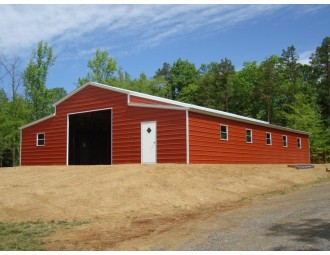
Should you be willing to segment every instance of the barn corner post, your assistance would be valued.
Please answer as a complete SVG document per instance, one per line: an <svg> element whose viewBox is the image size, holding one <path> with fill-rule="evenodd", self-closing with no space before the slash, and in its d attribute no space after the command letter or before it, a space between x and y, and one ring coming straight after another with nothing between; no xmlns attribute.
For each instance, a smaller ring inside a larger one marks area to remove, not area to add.
<svg viewBox="0 0 330 255"><path fill-rule="evenodd" d="M189 152L190 148L189 141L189 111L187 108L186 113L186 164L189 164L190 163Z"/></svg>
<svg viewBox="0 0 330 255"><path fill-rule="evenodd" d="M20 141L19 156L19 166L21 166L21 162L22 148L22 130L20 127Z"/></svg>
<svg viewBox="0 0 330 255"><path fill-rule="evenodd" d="M312 162L311 157L311 152L310 141L310 137L308 134L308 148L309 156L308 161L309 159L309 164L313 163Z"/></svg>
<svg viewBox="0 0 330 255"><path fill-rule="evenodd" d="M67 126L66 135L66 166L70 165L69 164L69 114L67 114L66 117Z"/></svg>

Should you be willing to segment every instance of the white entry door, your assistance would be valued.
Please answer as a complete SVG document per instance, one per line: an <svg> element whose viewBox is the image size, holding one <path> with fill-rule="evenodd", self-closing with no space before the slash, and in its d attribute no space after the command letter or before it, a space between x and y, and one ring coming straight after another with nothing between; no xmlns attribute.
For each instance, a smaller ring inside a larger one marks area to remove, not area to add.
<svg viewBox="0 0 330 255"><path fill-rule="evenodd" d="M142 122L141 125L141 163L156 163L156 154L157 148L156 139L157 135L156 124L155 120L150 122Z"/></svg>

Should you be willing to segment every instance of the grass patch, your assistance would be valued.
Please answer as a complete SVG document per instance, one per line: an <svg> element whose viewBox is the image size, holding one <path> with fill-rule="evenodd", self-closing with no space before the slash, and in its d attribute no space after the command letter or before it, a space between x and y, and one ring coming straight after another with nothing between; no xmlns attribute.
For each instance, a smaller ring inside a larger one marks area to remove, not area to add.
<svg viewBox="0 0 330 255"><path fill-rule="evenodd" d="M324 177L319 177L317 181L316 180L316 184L322 184L330 181L330 172L329 175Z"/></svg>
<svg viewBox="0 0 330 255"><path fill-rule="evenodd" d="M41 240L42 237L46 237L51 235L60 229L66 229L85 224L90 223L87 221L74 221L70 222L66 221L54 221L46 222L40 220L36 221L31 221L18 223L10 222L0 222L0 250L4 251L8 251L12 250L17 251L38 251L43 250L42 246L45 242Z"/></svg>

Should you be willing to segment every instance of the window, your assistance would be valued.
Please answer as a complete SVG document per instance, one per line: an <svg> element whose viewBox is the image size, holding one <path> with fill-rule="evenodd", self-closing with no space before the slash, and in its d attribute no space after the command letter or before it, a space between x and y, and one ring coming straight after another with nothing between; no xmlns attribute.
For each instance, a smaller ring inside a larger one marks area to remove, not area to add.
<svg viewBox="0 0 330 255"><path fill-rule="evenodd" d="M228 126L226 125L220 125L220 139L223 140L228 140Z"/></svg>
<svg viewBox="0 0 330 255"><path fill-rule="evenodd" d="M272 142L271 133L268 133L267 131L266 136L266 145L272 145Z"/></svg>
<svg viewBox="0 0 330 255"><path fill-rule="evenodd" d="M298 137L297 140L297 148L300 149L301 149L301 138Z"/></svg>
<svg viewBox="0 0 330 255"><path fill-rule="evenodd" d="M283 147L288 147L287 136L285 135L282 136L282 141Z"/></svg>
<svg viewBox="0 0 330 255"><path fill-rule="evenodd" d="M246 143L252 143L252 130L250 129L246 129Z"/></svg>
<svg viewBox="0 0 330 255"><path fill-rule="evenodd" d="M36 145L39 146L44 146L45 144L45 134L43 133L38 133L37 136L37 140Z"/></svg>

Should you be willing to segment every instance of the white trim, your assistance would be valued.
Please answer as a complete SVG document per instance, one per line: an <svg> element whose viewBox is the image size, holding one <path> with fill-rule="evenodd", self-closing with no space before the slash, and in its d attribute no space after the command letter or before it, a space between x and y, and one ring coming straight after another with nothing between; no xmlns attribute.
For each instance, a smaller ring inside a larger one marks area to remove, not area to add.
<svg viewBox="0 0 330 255"><path fill-rule="evenodd" d="M272 133L270 132L266 132L266 145L268 146L272 146ZM269 140L270 140L270 144L268 144L267 134L269 134L270 135Z"/></svg>
<svg viewBox="0 0 330 255"><path fill-rule="evenodd" d="M310 141L309 136L307 137L308 139L308 147L309 151L308 149L309 155L309 160L308 158L309 162L310 165L311 161L311 154Z"/></svg>
<svg viewBox="0 0 330 255"><path fill-rule="evenodd" d="M67 127L66 142L66 164L68 167L69 163L69 124L70 126L69 121L69 114L67 114Z"/></svg>
<svg viewBox="0 0 330 255"><path fill-rule="evenodd" d="M37 147L41 147L45 146L46 141L44 140L46 140L45 136L45 132L39 132L41 133L36 133L36 145ZM44 135L43 144L44 145L39 145L39 141L43 141L42 140L41 138L40 140L38 136L43 134Z"/></svg>
<svg viewBox="0 0 330 255"><path fill-rule="evenodd" d="M104 108L89 110L84 111L76 112L67 113L67 115L81 114L84 113L93 112L107 110L112 110L112 107L108 107L110 108Z"/></svg>
<svg viewBox="0 0 330 255"><path fill-rule="evenodd" d="M110 163L112 166L112 160L113 152L112 148L113 150L113 110L111 107L111 117L110 122L111 120L110 133L111 131L110 136Z"/></svg>
<svg viewBox="0 0 330 255"><path fill-rule="evenodd" d="M67 113L67 136L66 157L66 164L68 167L69 163L69 117L70 115L81 114L91 112L102 111L107 110L111 110L111 116L110 133L111 131L110 138L110 159L110 165L112 165L112 136L113 138L112 128L113 108L111 107L107 108L105 108L89 110L85 111L77 112Z"/></svg>
<svg viewBox="0 0 330 255"><path fill-rule="evenodd" d="M54 112L54 114L47 116L38 120L32 122L21 127L19 128L22 129L23 129L34 125L44 121L51 118L55 116L56 115Z"/></svg>
<svg viewBox="0 0 330 255"><path fill-rule="evenodd" d="M253 142L253 130L251 129L246 129L246 139L245 139L247 144L252 144ZM250 131L251 133L250 138L251 136L251 140L249 143L247 140L248 135L247 137L247 131Z"/></svg>
<svg viewBox="0 0 330 255"><path fill-rule="evenodd" d="M224 141L228 141L229 139L229 129L228 125L222 124L220 124L220 140ZM227 127L226 128L226 139L223 139L221 136L222 133L221 128L223 126Z"/></svg>
<svg viewBox="0 0 330 255"><path fill-rule="evenodd" d="M188 151L190 151L189 134L189 112L190 111L186 110L186 164L189 164L190 162L190 152Z"/></svg>
<svg viewBox="0 0 330 255"><path fill-rule="evenodd" d="M300 146L299 148L297 143L297 148L300 149L302 149L302 141L301 137L297 137L297 140L299 139L299 144ZM298 142L298 141L295 141L297 142Z"/></svg>
<svg viewBox="0 0 330 255"><path fill-rule="evenodd" d="M136 103L131 103L130 98L130 96L132 95L128 94L127 99L127 105L130 106L135 107L152 108L162 109L177 110L187 110L190 108L185 107L181 107L168 105L154 104ZM157 101L159 101L158 99Z"/></svg>
<svg viewBox="0 0 330 255"><path fill-rule="evenodd" d="M152 108L160 109L177 110L184 110L182 111L188 110L188 108L172 106L161 105L147 104L131 103L129 103L128 106L135 107Z"/></svg>
<svg viewBox="0 0 330 255"><path fill-rule="evenodd" d="M288 139L287 135L282 135L282 142L282 146L286 148L288 147ZM285 138L285 146L283 143L284 142L283 138Z"/></svg>
<svg viewBox="0 0 330 255"><path fill-rule="evenodd" d="M140 135L141 145L140 149L141 159L141 164L153 164L157 164L158 160L157 145L157 121L142 121L140 125ZM154 163L152 162L148 163L147 161L147 163L143 162L143 147L142 130L142 125L145 123L155 123L155 129L156 127L155 136L155 161Z"/></svg>

